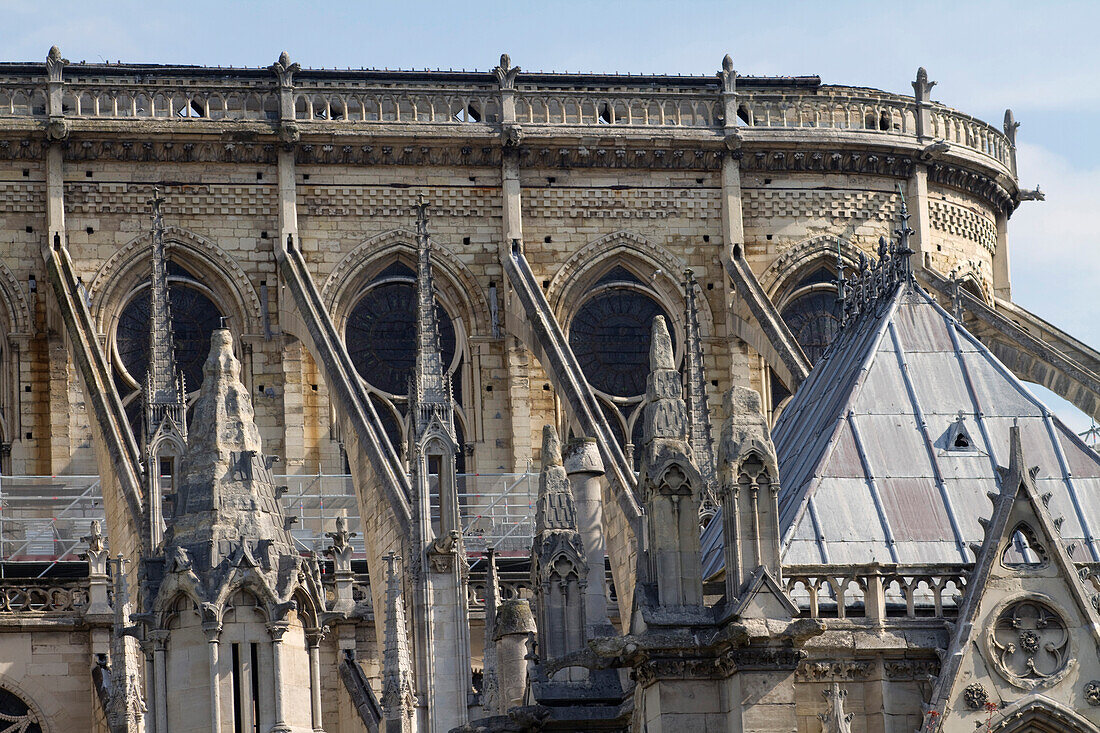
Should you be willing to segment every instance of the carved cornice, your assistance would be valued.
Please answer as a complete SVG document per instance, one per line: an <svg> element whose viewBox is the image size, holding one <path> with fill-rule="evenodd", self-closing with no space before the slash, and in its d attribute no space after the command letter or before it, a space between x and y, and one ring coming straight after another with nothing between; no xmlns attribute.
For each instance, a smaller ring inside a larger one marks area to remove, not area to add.
<svg viewBox="0 0 1100 733"><path fill-rule="evenodd" d="M744 152L741 164L742 170L776 172L827 172L860 173L907 177L911 175L915 164L911 157L901 155L876 152L845 150L826 151L801 148L797 149L755 150Z"/></svg>
<svg viewBox="0 0 1100 733"><path fill-rule="evenodd" d="M21 139L8 139L0 140L0 160L43 160L48 143L45 139L36 139L25 138Z"/></svg>
<svg viewBox="0 0 1100 733"><path fill-rule="evenodd" d="M941 666L939 661L934 659L888 659L883 661L883 667L886 678L892 680L906 680L927 681L935 678L939 675Z"/></svg>
<svg viewBox="0 0 1100 733"><path fill-rule="evenodd" d="M1009 192L998 182L988 177L956 165L935 162L928 165L928 178L930 182L952 187L986 200L993 204L996 209L1005 213L1010 213L1015 209L1016 204Z"/></svg>
<svg viewBox="0 0 1100 733"><path fill-rule="evenodd" d="M271 164L276 164L276 147L274 143L234 142L181 142L169 140L146 141L126 139L70 140L63 144L65 160L71 162L105 160L127 162L176 162L180 163L205 162Z"/></svg>
<svg viewBox="0 0 1100 733"><path fill-rule="evenodd" d="M803 682L852 681L866 680L875 664L870 661L840 660L810 660L799 662L796 671L796 680Z"/></svg>

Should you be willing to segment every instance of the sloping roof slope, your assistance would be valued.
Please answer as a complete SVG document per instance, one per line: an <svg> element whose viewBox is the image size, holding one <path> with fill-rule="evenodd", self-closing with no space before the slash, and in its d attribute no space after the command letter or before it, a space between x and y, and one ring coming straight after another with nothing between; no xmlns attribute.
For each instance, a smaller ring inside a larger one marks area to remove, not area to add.
<svg viewBox="0 0 1100 733"><path fill-rule="evenodd" d="M1036 480L1040 494L1051 493L1049 508L1053 517L1065 517L1060 534L1073 547L1071 555L1076 561L1100 561L1100 457L1063 424L987 349L916 284L904 281L893 295L846 327L788 405L773 429L781 479L780 516L784 564L929 563L974 562L967 545L984 540L978 519L989 514L988 491L1000 492L999 466L1007 466L1010 428L1018 422L1027 455L1042 469ZM703 534L704 570L707 577L721 568L721 522L713 521Z"/></svg>

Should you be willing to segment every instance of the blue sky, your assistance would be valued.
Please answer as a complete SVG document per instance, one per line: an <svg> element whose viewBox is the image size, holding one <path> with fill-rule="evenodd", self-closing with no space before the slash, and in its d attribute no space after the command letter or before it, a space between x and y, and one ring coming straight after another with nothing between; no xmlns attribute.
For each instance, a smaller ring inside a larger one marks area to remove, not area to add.
<svg viewBox="0 0 1100 733"><path fill-rule="evenodd" d="M741 74L819 74L825 82L867 86L909 94L916 67L924 65L937 83L932 98L999 125L1008 106L1020 121L1018 165L1023 186L1042 185L1048 201L1024 204L1010 220L1014 300L1088 343L1100 346L1100 324L1093 314L1096 287L1100 282L1100 229L1095 192L1100 192L1100 142L1092 134L1100 115L1100 46L1094 38L1100 19L1100 3L1043 2L689 2L424 2L290 2L285 0L96 2L0 0L0 54L6 60L41 60L53 43L71 60L266 66L284 50L306 67L491 68L503 51L526 70L712 74L728 52ZM1089 420L1050 402L1076 429L1085 429Z"/></svg>

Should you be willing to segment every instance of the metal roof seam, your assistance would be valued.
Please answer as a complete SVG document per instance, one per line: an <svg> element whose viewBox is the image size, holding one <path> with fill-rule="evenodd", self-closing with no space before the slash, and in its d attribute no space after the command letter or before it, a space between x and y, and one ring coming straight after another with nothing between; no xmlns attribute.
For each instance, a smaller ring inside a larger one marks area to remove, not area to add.
<svg viewBox="0 0 1100 733"><path fill-rule="evenodd" d="M864 381L885 334L881 324L888 321L895 311L906 286L902 284L893 295L888 306L874 317L877 324L874 328L854 329L855 324L851 324L853 337L843 342L833 354L834 360L830 366L841 372L838 377L848 374L855 374L846 385L831 384L827 396L835 399L837 406L833 407L833 399L822 409L823 413L837 415L832 421L834 427L828 434L829 450L820 452L815 469L825 464L835 447L837 428L845 419L845 415ZM780 513L780 526L783 533L781 545L784 552L789 548L798 525L815 490L820 473L816 470L799 485L788 485L793 492L783 504ZM857 370L843 369L847 361L837 357L851 353L863 355ZM818 427L811 420L805 420L803 428L790 438L795 438ZM812 457L812 451L800 451L795 455L800 455L799 465ZM777 451L780 444L787 445L788 439L776 439ZM787 524L785 517L790 515L792 505L796 513ZM802 390L811 387L805 394L813 395L811 384L804 384ZM826 371L823 370L817 381L825 378Z"/></svg>
<svg viewBox="0 0 1100 733"><path fill-rule="evenodd" d="M962 535L955 510L943 478L943 474L936 457L934 448L928 434L927 424L917 398L908 363L905 357L895 324L891 321L887 326L896 349L896 357L911 405L918 423L922 427L920 431L933 472L935 481L944 505L962 562L968 562L967 547Z"/></svg>
<svg viewBox="0 0 1100 733"><path fill-rule="evenodd" d="M1072 505L1083 530L1089 551L1094 561L1100 561L1100 556L1095 545L1095 538L1084 512L1061 444L1057 437L1052 418L1049 412L1045 412L1043 420L1054 449L1062 476L1063 481L1067 488Z"/></svg>
<svg viewBox="0 0 1100 733"><path fill-rule="evenodd" d="M887 547L893 563L900 563L897 551L896 541L889 521L886 515L881 496L878 490L870 464L869 458L864 448L861 434L850 410L847 414L847 420L850 427L868 488L887 542Z"/></svg>
<svg viewBox="0 0 1100 733"><path fill-rule="evenodd" d="M1000 466L996 458L994 446L984 419L984 410L981 404L980 398L975 388L969 365L960 347L958 336L960 325L953 317L945 314L948 319L948 328L954 350L971 400L979 430L985 443L994 476L998 478L998 487L1000 483L998 470Z"/></svg>

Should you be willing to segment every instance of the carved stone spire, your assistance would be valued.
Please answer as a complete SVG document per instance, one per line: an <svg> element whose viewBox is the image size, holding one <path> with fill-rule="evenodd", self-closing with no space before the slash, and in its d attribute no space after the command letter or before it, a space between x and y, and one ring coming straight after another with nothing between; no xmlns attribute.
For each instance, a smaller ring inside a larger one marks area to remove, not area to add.
<svg viewBox="0 0 1100 733"><path fill-rule="evenodd" d="M718 458L720 470L727 599L732 602L742 594L746 584L761 566L777 580L780 576L778 506L779 479L777 458L767 422L761 410L761 400L757 391L744 387L733 387L724 397L725 420L722 427Z"/></svg>
<svg viewBox="0 0 1100 733"><path fill-rule="evenodd" d="M559 437L553 426L545 425L543 431L542 462L536 516L536 531L532 546L532 584L535 590L535 597L540 655L544 662L581 649L586 641L585 589L587 585L588 567L577 525L577 516L572 489L563 464Z"/></svg>
<svg viewBox="0 0 1100 733"><path fill-rule="evenodd" d="M167 422L167 429L177 432L182 441L186 443L186 401L184 380L178 372L175 361L164 229L161 207L164 201L155 187L154 195L150 202L152 209L152 242L150 299L149 363L147 369L145 395L145 442L151 441Z"/></svg>
<svg viewBox="0 0 1100 733"><path fill-rule="evenodd" d="M260 438L249 393L240 380L240 364L233 352L232 337L227 329L218 329L212 333L210 354L204 365L204 381L194 409L191 435L181 468L181 480L172 520L166 536L166 547L185 549L200 567L217 567L231 553L246 553L270 571L281 555L296 555L267 461L262 453Z"/></svg>
<svg viewBox="0 0 1100 733"><path fill-rule="evenodd" d="M500 684L495 635L495 624L497 608L499 603L499 581L496 563L496 550L490 547L486 553L487 572L485 590L484 616L485 620L483 652L482 706L489 716L505 713L500 707Z"/></svg>
<svg viewBox="0 0 1100 733"><path fill-rule="evenodd" d="M695 465L687 438L688 425L680 375L676 369L671 338L662 315L653 320L650 360L651 371L647 383L646 406L644 410L644 442L639 482L646 506L647 522L647 585L656 586L655 602L664 607L698 606L703 602L700 559L700 536L698 520L702 480Z"/></svg>
<svg viewBox="0 0 1100 733"><path fill-rule="evenodd" d="M397 567L400 557L391 552L386 555L387 577L385 628L383 659L381 704L386 722L386 732L412 733L416 699L413 683L413 673L405 614L405 607Z"/></svg>
<svg viewBox="0 0 1100 733"><path fill-rule="evenodd" d="M830 687L822 691L822 695L826 698L826 711L818 715L822 725L822 733L851 733L851 721L854 714L844 713L844 702L847 695L846 691L840 688L839 683L833 682Z"/></svg>
<svg viewBox="0 0 1100 733"><path fill-rule="evenodd" d="M434 283L431 260L431 241L428 231L427 212L429 205L419 196L417 206L417 341L418 345L413 380L410 390L410 403L414 406L413 421L419 435L426 429L433 418L440 420L454 441L454 434L451 384L444 365L441 350Z"/></svg>
<svg viewBox="0 0 1100 733"><path fill-rule="evenodd" d="M696 293L697 283L692 270L688 269L685 273L685 356L686 387L685 391L689 426L689 438L697 465L703 478L703 498L701 510L704 515L712 514L717 507L717 480L714 445L711 427L704 358L699 322L699 312Z"/></svg>
<svg viewBox="0 0 1100 733"><path fill-rule="evenodd" d="M124 564L127 562L120 554L115 561L113 606L114 620L110 652L111 670L110 696L108 700L106 714L109 730L113 733L125 733L138 730L145 711L138 681L138 655L134 638L125 634L132 609Z"/></svg>

